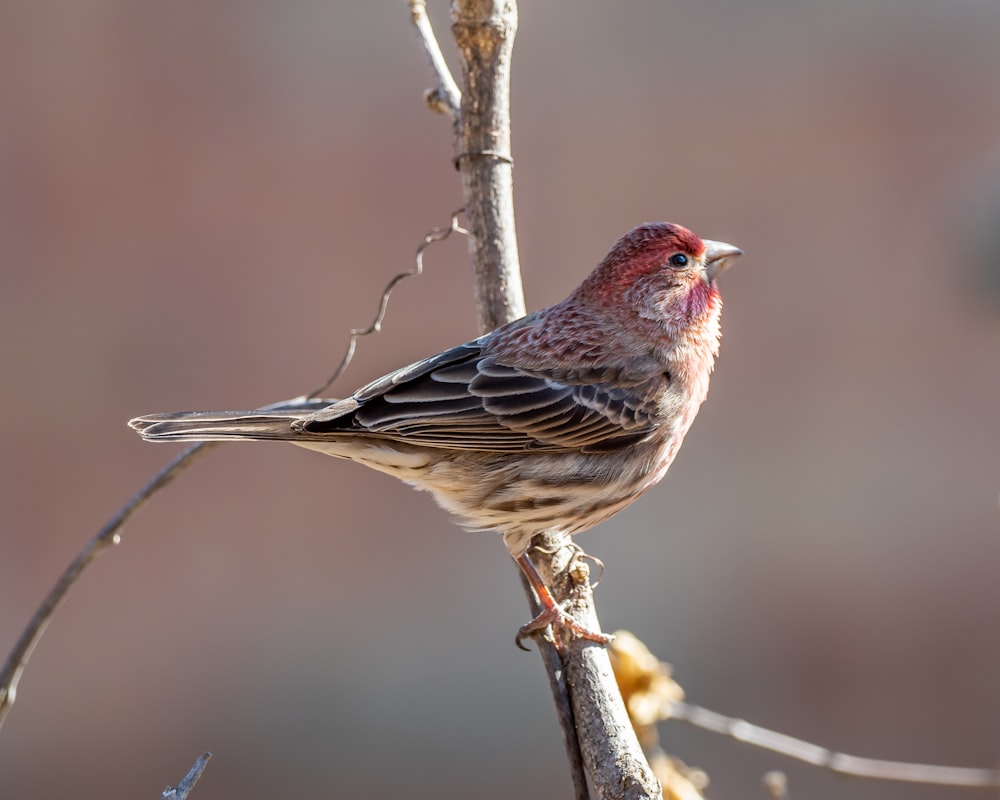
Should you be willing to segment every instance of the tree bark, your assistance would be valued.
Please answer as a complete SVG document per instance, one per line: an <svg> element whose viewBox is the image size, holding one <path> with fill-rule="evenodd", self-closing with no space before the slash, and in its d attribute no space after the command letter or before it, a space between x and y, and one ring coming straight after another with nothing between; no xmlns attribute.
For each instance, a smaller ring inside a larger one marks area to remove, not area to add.
<svg viewBox="0 0 1000 800"><path fill-rule="evenodd" d="M480 332L484 333L525 314L518 255L513 205L513 165L510 142L509 90L512 49L517 27L517 9L514 0L456 0L452 6L452 31L461 56L463 87L456 133L455 164L461 172L468 224L470 257L473 271Z"/></svg>

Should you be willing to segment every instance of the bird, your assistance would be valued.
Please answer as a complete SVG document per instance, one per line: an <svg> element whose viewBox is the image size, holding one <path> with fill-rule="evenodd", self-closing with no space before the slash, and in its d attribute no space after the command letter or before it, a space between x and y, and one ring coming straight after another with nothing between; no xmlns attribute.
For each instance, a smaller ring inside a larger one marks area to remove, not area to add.
<svg viewBox="0 0 1000 800"><path fill-rule="evenodd" d="M467 529L497 530L537 596L542 612L519 630L517 641L549 628L604 644L612 637L579 624L556 602L527 554L533 538L541 533L572 535L593 527L627 507L665 476L707 394L721 339L721 299L716 280L744 251L726 242L704 240L683 226L667 222L643 223L620 238L582 283L567 298L462 344L388 373L341 400L247 411L181 412L140 416L128 422L145 440L156 442L236 440L278 440L365 465L429 493Z"/></svg>

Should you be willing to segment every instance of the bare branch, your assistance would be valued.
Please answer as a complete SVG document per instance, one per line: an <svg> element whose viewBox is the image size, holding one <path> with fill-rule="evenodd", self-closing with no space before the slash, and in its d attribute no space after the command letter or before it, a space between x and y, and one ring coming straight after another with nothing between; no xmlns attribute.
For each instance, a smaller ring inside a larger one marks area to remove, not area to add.
<svg viewBox="0 0 1000 800"><path fill-rule="evenodd" d="M670 717L760 748L768 750L847 776L893 781L955 786L993 788L1000 787L1000 771L993 769L955 767L870 759L835 752L790 736L696 706L681 702L674 705Z"/></svg>
<svg viewBox="0 0 1000 800"><path fill-rule="evenodd" d="M538 641L538 647L548 678L565 747L574 789L575 800L589 800L589 791L584 761L575 721L575 716L561 656L551 642ZM518 572L533 617L537 616L542 609L524 573L518 568Z"/></svg>
<svg viewBox="0 0 1000 800"><path fill-rule="evenodd" d="M198 457L213 449L216 443L200 443L190 446L169 463L120 509L85 546L67 568L45 598L23 631L0 671L0 728L15 700L18 683L30 657L55 613L84 570L100 555L121 541L120 531L133 514L158 491L172 481Z"/></svg>
<svg viewBox="0 0 1000 800"><path fill-rule="evenodd" d="M461 100L461 93L445 60L426 12L426 4L424 0L409 0L411 19L416 28L432 69L438 79L438 86L425 95L429 106L434 110L448 116L454 121L458 119Z"/></svg>
<svg viewBox="0 0 1000 800"><path fill-rule="evenodd" d="M509 102L511 54L517 26L517 10L515 0L456 0L452 5L452 30L462 58L463 89L456 141L455 161L462 175L465 204L470 234L469 242L471 262L475 275L475 288L480 331L484 333L525 314L525 308L519 266L513 205Z"/></svg>
<svg viewBox="0 0 1000 800"><path fill-rule="evenodd" d="M661 785L648 763L629 717L613 671L608 649L568 633L561 647L566 683L569 687L577 735L586 771L597 794L603 800L632 800L661 797ZM563 533L536 538L531 551L531 558L556 600L578 622L590 630L601 630L594 603L589 570L579 548Z"/></svg>
<svg viewBox="0 0 1000 800"><path fill-rule="evenodd" d="M211 752L206 752L198 758L187 774L177 787L167 787L161 795L162 800L187 800L189 794L191 790L201 777L207 766L208 761L212 756Z"/></svg>

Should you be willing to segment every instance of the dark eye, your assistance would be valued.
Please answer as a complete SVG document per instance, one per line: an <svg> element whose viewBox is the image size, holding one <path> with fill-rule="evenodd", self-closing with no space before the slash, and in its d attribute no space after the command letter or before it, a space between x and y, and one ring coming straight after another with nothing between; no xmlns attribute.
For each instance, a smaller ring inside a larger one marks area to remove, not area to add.
<svg viewBox="0 0 1000 800"><path fill-rule="evenodd" d="M685 267L689 262L688 256L682 253L677 253L670 257L668 263L674 267Z"/></svg>

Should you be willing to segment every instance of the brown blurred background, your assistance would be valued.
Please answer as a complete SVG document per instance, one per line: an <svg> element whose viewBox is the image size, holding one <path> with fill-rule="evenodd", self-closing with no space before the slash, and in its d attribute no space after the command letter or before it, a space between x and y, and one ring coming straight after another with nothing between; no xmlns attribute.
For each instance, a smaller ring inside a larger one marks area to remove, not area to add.
<svg viewBox="0 0 1000 800"><path fill-rule="evenodd" d="M857 755L967 765L995 765L1000 751L1000 421L1000 5L993 0L877 0L866 2L682 0L666 3L522 3L513 85L518 231L529 308L560 300L623 232L642 220L670 219L748 251L725 281L725 342L710 398L664 485L580 542L608 565L597 596L605 628L629 627L672 664L691 701ZM292 396L317 385L342 356L347 328L367 324L386 278L409 266L421 236L461 204L448 123L423 108L430 77L403 3L25 0L0 4L0 646L5 653L48 587L80 546L177 448L143 444L123 423L142 411L251 406ZM381 475L283 445L230 445L200 463L133 520L123 544L86 574L35 654L0 740L0 795L7 799L153 797L207 748L216 753L196 797L569 797L560 739L539 660L512 647L528 608L499 538L461 533L430 500ZM383 335L363 342L339 392L476 333L464 241L430 251L426 276L397 288ZM973 798L971 791L846 781L674 724L663 729L669 749L711 773L714 798L760 797L764 770L787 768L795 798ZM431 5L442 39L449 40L444 0Z"/></svg>

